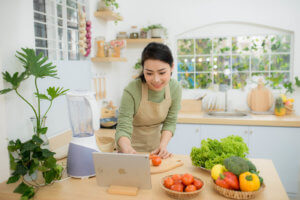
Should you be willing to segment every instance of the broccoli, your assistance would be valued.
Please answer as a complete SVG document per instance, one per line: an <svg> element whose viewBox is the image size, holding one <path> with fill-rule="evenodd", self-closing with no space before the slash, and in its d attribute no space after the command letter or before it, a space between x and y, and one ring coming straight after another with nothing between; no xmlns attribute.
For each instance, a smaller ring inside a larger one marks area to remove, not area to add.
<svg viewBox="0 0 300 200"><path fill-rule="evenodd" d="M246 160L247 164L248 163L250 173L252 171L256 172L257 171L256 167L250 160Z"/></svg>
<svg viewBox="0 0 300 200"><path fill-rule="evenodd" d="M242 173L248 171L249 171L249 167L247 161L240 157L236 156L232 156L224 160L224 164L227 170L233 173L238 176Z"/></svg>

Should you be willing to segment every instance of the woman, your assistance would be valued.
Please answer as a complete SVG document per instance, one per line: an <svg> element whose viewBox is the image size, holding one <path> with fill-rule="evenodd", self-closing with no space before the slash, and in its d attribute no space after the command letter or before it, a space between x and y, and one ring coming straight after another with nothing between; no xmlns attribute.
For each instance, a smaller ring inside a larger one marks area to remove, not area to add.
<svg viewBox="0 0 300 200"><path fill-rule="evenodd" d="M181 94L181 87L177 81L171 78L171 76L174 66L172 54L169 48L164 44L152 42L146 46L142 53L141 65L143 66L141 75L137 79L133 81L124 89L120 107L120 113L118 119L118 124L115 138L119 149L122 153L150 152L164 158L171 156L171 153L167 151L167 145L174 133L176 127L177 115L179 108L180 110Z"/></svg>

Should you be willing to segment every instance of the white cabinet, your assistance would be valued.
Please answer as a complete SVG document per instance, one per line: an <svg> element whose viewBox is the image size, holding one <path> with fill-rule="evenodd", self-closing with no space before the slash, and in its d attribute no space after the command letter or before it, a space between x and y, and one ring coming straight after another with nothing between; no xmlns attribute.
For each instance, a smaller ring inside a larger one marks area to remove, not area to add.
<svg viewBox="0 0 300 200"><path fill-rule="evenodd" d="M257 127L253 126L249 127L250 131L250 138L249 136L252 152L251 157L256 158L264 158L272 160L283 184L287 192L291 195L296 194L298 190L299 179L300 161L300 128L282 127Z"/></svg>
<svg viewBox="0 0 300 200"><path fill-rule="evenodd" d="M213 139L217 139L219 140L222 138L224 138L230 135L237 135L242 137L244 141L248 146L249 148L249 141L248 126L241 126L223 125L202 125L201 128L201 140L209 138Z"/></svg>
<svg viewBox="0 0 300 200"><path fill-rule="evenodd" d="M177 124L175 133L174 135L171 139L169 143L167 148L170 153L177 154L190 155L191 150L193 146L199 147L201 142L200 135L200 125L188 124Z"/></svg>

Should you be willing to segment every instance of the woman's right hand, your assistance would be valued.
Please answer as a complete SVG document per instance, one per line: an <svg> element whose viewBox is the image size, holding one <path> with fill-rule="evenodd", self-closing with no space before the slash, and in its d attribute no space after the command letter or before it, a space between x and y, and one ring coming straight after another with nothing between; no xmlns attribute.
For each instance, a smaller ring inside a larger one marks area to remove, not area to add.
<svg viewBox="0 0 300 200"><path fill-rule="evenodd" d="M118 142L120 149L122 153L132 154L136 154L137 153L131 145L131 140L130 142L129 138L125 137L120 137L119 141Z"/></svg>
<svg viewBox="0 0 300 200"><path fill-rule="evenodd" d="M121 147L121 152L124 153L130 154L134 154L138 153L134 150L132 146L127 146L124 148Z"/></svg>

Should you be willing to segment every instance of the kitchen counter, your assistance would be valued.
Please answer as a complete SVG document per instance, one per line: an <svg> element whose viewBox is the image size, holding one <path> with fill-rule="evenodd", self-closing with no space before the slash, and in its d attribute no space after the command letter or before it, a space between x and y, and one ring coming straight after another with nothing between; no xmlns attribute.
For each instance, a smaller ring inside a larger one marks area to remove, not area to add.
<svg viewBox="0 0 300 200"><path fill-rule="evenodd" d="M209 173L193 166L192 165L189 156L179 155L173 155L184 162L184 165L171 171L163 173L151 175L152 181L152 190L139 190L138 195L133 197L131 196L111 195L106 192L107 188L98 186L95 177L88 179L78 179L70 178L66 180L54 183L54 184L40 189L36 195L35 199L42 200L80 200L84 199L95 200L104 199L108 200L131 199L170 199L160 187L160 179L165 176L176 173L190 173L203 179L205 183L204 189L196 199L211 199L218 200L227 199L224 197L219 195L213 188L211 179ZM266 186L263 192L262 192L257 196L256 200L274 200L272 199L288 200L288 196L282 184L271 160L259 159L252 159L263 177ZM16 184L10 184L0 183L0 200L15 200L20 198L20 195L12 192L16 186Z"/></svg>
<svg viewBox="0 0 300 200"><path fill-rule="evenodd" d="M249 114L248 116L242 117L221 117L209 116L205 113L201 112L202 113L179 113L177 123L190 124L208 124L231 125L239 125L266 126L289 127L300 127L300 116L292 115L288 115L281 117L280 117L273 115L259 115Z"/></svg>

